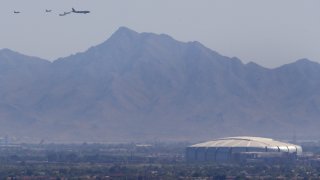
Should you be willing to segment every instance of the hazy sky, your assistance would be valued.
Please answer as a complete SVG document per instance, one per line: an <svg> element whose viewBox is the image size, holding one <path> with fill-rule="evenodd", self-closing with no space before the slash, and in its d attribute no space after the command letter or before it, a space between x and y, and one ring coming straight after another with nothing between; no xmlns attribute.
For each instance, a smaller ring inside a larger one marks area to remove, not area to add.
<svg viewBox="0 0 320 180"><path fill-rule="evenodd" d="M83 51L106 40L115 31L122 25L139 32L165 33L180 41L198 41L210 48L224 55L231 57L235 56L239 58L245 63L252 61L267 67L276 67L283 64L292 62L301 58L306 58L320 62L320 0L0 0L0 48L8 48L26 54L52 60L78 52ZM81 10L89 10L93 13L85 15L81 14L71 14L63 17L57 16L64 11L70 11L72 7ZM53 13L44 13L45 9L52 9ZM21 14L13 14L14 10L21 11Z"/></svg>

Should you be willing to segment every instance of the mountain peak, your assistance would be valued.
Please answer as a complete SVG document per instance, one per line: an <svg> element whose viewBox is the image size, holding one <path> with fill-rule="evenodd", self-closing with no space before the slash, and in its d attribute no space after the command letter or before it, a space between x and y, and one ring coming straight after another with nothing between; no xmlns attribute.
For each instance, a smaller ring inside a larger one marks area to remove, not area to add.
<svg viewBox="0 0 320 180"><path fill-rule="evenodd" d="M289 67L304 68L304 69L307 68L313 68L315 66L319 66L320 64L318 63L305 58L301 58L303 59L300 59L292 63L283 65L284 66L280 66L280 67L276 69L280 69Z"/></svg>
<svg viewBox="0 0 320 180"><path fill-rule="evenodd" d="M100 45L97 45L101 47L102 44L102 47L108 44L125 44L132 41L137 40L139 37L139 33L126 27L119 27L118 30L117 30L112 34L110 38Z"/></svg>
<svg viewBox="0 0 320 180"><path fill-rule="evenodd" d="M246 64L244 64L248 67L253 68L266 69L268 69L254 62L251 61L249 62Z"/></svg>
<svg viewBox="0 0 320 180"><path fill-rule="evenodd" d="M124 36L128 37L137 36L139 33L126 27L119 27L117 31L116 31L112 34L111 38L118 37L118 38L120 37L124 37Z"/></svg>
<svg viewBox="0 0 320 180"><path fill-rule="evenodd" d="M0 52L0 57L3 59L1 60L6 59L11 59L15 60L16 59L20 59L17 57L29 57L27 56L22 54L15 51L11 50L7 48L3 48L5 49L1 49Z"/></svg>
<svg viewBox="0 0 320 180"><path fill-rule="evenodd" d="M5 49L0 49L0 53L3 54L19 54L19 53L11 50L7 48L3 48Z"/></svg>
<svg viewBox="0 0 320 180"><path fill-rule="evenodd" d="M3 48L5 49L0 49L0 61L3 63L12 63L14 62L20 64L21 62L30 63L38 62L45 63L50 63L50 62L44 59L38 58L39 57L30 56L23 54L20 53L7 48Z"/></svg>
<svg viewBox="0 0 320 180"><path fill-rule="evenodd" d="M0 126L0 132L7 132L15 136L19 128L18 135L53 139L62 138L74 138L82 141L89 137L94 141L130 141L136 138L143 141L158 137L162 139L187 138L205 138L213 135L218 136L222 134L247 132L249 133L274 134L285 137L287 133L282 130L287 127L298 130L314 132L316 138L320 133L316 130L319 126L320 82L319 84L320 68L319 64L306 59L301 59L278 70L264 68L254 63L249 63L245 65L236 57L231 58L220 55L207 48L197 41L187 43L174 40L169 35L149 33L139 33L125 27L120 27L109 40L85 52L64 58L51 64L32 57L14 55L13 51L6 49L0 51L0 110L1 122L7 126ZM34 127L42 130L34 132Z"/></svg>
<svg viewBox="0 0 320 180"><path fill-rule="evenodd" d="M319 64L319 63L312 61L306 58L301 58L303 59L300 59L294 62L293 64L297 64L301 65L306 64Z"/></svg>
<svg viewBox="0 0 320 180"><path fill-rule="evenodd" d="M135 32L135 33L137 32L127 27L123 26L121 26L121 28L120 26L116 32L120 31L121 33L121 31L124 32Z"/></svg>

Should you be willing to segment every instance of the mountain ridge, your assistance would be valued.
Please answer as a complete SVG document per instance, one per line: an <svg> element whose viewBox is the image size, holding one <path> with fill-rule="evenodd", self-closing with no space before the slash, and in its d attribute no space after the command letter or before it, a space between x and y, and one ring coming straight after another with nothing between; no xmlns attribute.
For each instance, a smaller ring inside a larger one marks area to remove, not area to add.
<svg viewBox="0 0 320 180"><path fill-rule="evenodd" d="M0 129L3 135L20 136L28 136L59 140L78 140L93 141L97 140L110 141L142 141L155 139L174 140L192 140L237 135L253 135L277 137L291 137L293 131L309 137L316 137L320 135L314 130L319 124L317 118L320 113L320 83L317 78L320 74L318 63L305 59L273 69L268 69L254 63L243 64L240 59L223 56L197 42L180 42L167 35L159 35L151 33L138 33L122 26L106 41L90 48L86 51L58 59L50 63L35 60L40 58L28 57L22 59L32 58L37 64L31 67L23 65L21 73L14 74L18 69L13 69L9 76L1 76L7 69L0 70L0 84L4 84L0 94L0 120L3 125ZM307 135L302 133L306 129L310 131ZM3 60L0 49L0 65ZM289 130L283 132L284 127ZM14 127L18 127L18 133Z"/></svg>

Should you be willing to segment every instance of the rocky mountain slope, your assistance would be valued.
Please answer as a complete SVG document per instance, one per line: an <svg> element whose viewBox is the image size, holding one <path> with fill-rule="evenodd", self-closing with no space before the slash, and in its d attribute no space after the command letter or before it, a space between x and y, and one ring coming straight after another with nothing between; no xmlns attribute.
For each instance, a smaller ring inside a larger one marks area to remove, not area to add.
<svg viewBox="0 0 320 180"><path fill-rule="evenodd" d="M81 53L58 59L52 63L38 58L30 57L5 49L0 51L0 134L21 137L35 137L55 140L106 141L182 140L194 140L237 135L249 135L273 137L292 137L294 133L304 138L319 137L318 131L320 112L320 64L304 59L273 69L268 69L253 63L243 64L239 59L226 57L205 47L198 42L179 42L168 36L149 33L138 33L122 26L108 40Z"/></svg>

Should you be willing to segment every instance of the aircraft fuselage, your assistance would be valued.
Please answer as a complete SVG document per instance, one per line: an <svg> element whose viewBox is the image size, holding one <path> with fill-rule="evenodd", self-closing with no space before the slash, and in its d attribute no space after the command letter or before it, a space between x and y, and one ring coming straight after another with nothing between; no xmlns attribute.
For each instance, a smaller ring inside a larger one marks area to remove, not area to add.
<svg viewBox="0 0 320 180"><path fill-rule="evenodd" d="M86 14L91 12L89 11L78 11L73 8L72 7L72 12L75 13L81 13Z"/></svg>

